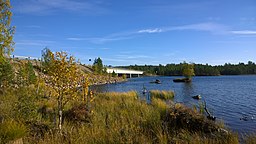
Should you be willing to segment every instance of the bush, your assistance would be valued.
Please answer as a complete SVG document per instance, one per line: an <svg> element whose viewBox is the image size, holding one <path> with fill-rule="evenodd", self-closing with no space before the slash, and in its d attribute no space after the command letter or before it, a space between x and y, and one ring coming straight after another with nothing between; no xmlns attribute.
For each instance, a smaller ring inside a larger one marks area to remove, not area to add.
<svg viewBox="0 0 256 144"><path fill-rule="evenodd" d="M5 60L7 61L0 61L0 87L4 87L8 86L12 83L14 76L14 71L12 66L9 61Z"/></svg>
<svg viewBox="0 0 256 144"><path fill-rule="evenodd" d="M51 128L50 125L49 125L45 123L34 121L29 121L31 122L27 122L25 123L27 127L29 132L29 136L33 139L30 140L34 140L36 141L32 143L34 143L40 139L43 139L45 134L48 132L49 132L50 128Z"/></svg>
<svg viewBox="0 0 256 144"><path fill-rule="evenodd" d="M35 88L31 87L23 87L25 88L20 88L16 90L18 91L13 91L17 93L16 96L18 99L19 100L15 103L15 107L13 107L14 111L16 112L15 117L18 119L25 121L37 120L39 116L38 110L38 106L37 104L38 100L36 96Z"/></svg>
<svg viewBox="0 0 256 144"><path fill-rule="evenodd" d="M209 133L218 131L219 126L214 123L214 122L207 120L204 116L199 113L192 110L193 109L188 108L183 105L179 104L175 104L173 108L168 109L168 111L166 117L165 122L168 123L168 128L172 129L173 130L181 129L185 129L191 132L200 132Z"/></svg>
<svg viewBox="0 0 256 144"><path fill-rule="evenodd" d="M10 141L16 140L23 137L27 134L27 130L25 126L24 125L13 120L7 120L9 121L4 121L4 122L0 124L0 142L2 143L6 143Z"/></svg>
<svg viewBox="0 0 256 144"><path fill-rule="evenodd" d="M71 109L67 110L69 111L64 112L64 119L65 119L74 123L78 124L83 123L87 123L91 121L91 111L89 110L88 109L85 104L74 105Z"/></svg>

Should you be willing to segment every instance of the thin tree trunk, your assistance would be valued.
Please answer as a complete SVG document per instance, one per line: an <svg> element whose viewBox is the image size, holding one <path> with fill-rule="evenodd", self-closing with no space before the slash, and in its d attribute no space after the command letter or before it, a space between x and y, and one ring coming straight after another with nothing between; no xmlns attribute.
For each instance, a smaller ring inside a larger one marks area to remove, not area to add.
<svg viewBox="0 0 256 144"><path fill-rule="evenodd" d="M59 110L59 128L61 131L62 127L62 110Z"/></svg>
<svg viewBox="0 0 256 144"><path fill-rule="evenodd" d="M59 130L63 129L62 128L62 96L60 96L58 102L59 118L59 124L58 127L59 125Z"/></svg>

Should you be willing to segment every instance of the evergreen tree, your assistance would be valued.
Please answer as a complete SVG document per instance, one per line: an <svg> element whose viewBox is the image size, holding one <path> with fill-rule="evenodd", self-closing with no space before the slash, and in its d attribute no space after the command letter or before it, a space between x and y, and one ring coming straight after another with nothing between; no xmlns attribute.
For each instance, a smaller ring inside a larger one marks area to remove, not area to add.
<svg viewBox="0 0 256 144"><path fill-rule="evenodd" d="M37 80L37 78L34 71L32 63L29 61L27 62L22 64L18 72L17 79L18 77L18 84L21 86L27 86L33 84L35 84Z"/></svg>
<svg viewBox="0 0 256 144"><path fill-rule="evenodd" d="M104 70L103 63L101 59L101 58L98 57L98 58L94 60L93 67L94 72L97 74L103 74Z"/></svg>
<svg viewBox="0 0 256 144"><path fill-rule="evenodd" d="M5 87L10 86L10 85L12 82L15 75L14 76L14 71L12 67L12 66L9 61L2 61L0 65L0 87Z"/></svg>
<svg viewBox="0 0 256 144"><path fill-rule="evenodd" d="M32 63L29 61L28 61L25 66L26 72L27 70L28 79L28 83L31 84L35 84L37 80L37 78L34 71Z"/></svg>
<svg viewBox="0 0 256 144"><path fill-rule="evenodd" d="M114 70L111 75L113 76L111 77L117 77L117 75Z"/></svg>
<svg viewBox="0 0 256 144"><path fill-rule="evenodd" d="M43 72L46 73L47 73L47 69L52 65L54 60L52 54L53 56L53 54L50 49L46 48L42 50L42 62Z"/></svg>

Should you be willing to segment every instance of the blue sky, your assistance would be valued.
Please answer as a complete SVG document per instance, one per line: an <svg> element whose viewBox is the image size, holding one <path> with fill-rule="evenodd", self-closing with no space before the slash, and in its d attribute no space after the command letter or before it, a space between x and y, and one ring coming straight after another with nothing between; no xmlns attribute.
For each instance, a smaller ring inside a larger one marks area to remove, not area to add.
<svg viewBox="0 0 256 144"><path fill-rule="evenodd" d="M12 25L16 26L16 32L14 38L16 45L13 54L19 56L40 57L42 48L48 47L53 51L65 51L79 59L83 64L92 64L87 60L101 57L105 65L139 65L150 64L154 65L172 63L179 63L184 61L198 63L217 65L227 63L234 63L252 61L256 61L256 0L194 0L21 0L11 0L13 14L12 21Z"/></svg>

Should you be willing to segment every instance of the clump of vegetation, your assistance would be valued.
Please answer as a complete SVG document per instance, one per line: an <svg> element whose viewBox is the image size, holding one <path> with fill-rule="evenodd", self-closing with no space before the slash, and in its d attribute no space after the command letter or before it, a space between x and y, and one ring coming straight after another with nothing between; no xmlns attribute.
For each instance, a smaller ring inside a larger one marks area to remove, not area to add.
<svg viewBox="0 0 256 144"><path fill-rule="evenodd" d="M244 137L244 143L249 144L255 144L256 142L256 135L254 134L250 134L252 135L248 135Z"/></svg>
<svg viewBox="0 0 256 144"><path fill-rule="evenodd" d="M120 99L124 98L129 99L137 99L138 95L139 94L135 91L130 91L128 92L114 92L102 93L98 93L97 96L99 97L103 97L107 99L111 98L116 99Z"/></svg>
<svg viewBox="0 0 256 144"><path fill-rule="evenodd" d="M90 110L85 104L81 103L81 104L78 103L75 105L70 109L66 111L65 110L64 116L65 120L66 120L75 124L79 124L92 122L91 121L92 111L90 111Z"/></svg>
<svg viewBox="0 0 256 144"><path fill-rule="evenodd" d="M7 120L2 123L0 123L0 143L5 143L19 139L25 137L27 133L27 129L25 125L14 120Z"/></svg>
<svg viewBox="0 0 256 144"><path fill-rule="evenodd" d="M182 66L182 73L185 78L191 79L191 77L195 75L194 70L194 64L192 63L189 64L189 63L184 62Z"/></svg>
<svg viewBox="0 0 256 144"><path fill-rule="evenodd" d="M106 69L104 68L103 63L101 59L102 58L97 57L99 58L95 59L92 67L93 69L95 74L105 74L106 73Z"/></svg>
<svg viewBox="0 0 256 144"><path fill-rule="evenodd" d="M174 98L174 92L172 91L166 91L162 90L164 91L156 90L151 90L150 92L151 98L157 98L161 99L166 100Z"/></svg>
<svg viewBox="0 0 256 144"><path fill-rule="evenodd" d="M11 85L13 81L14 77L14 71L11 64L9 60L2 60L4 61L0 61L0 87L7 87Z"/></svg>

